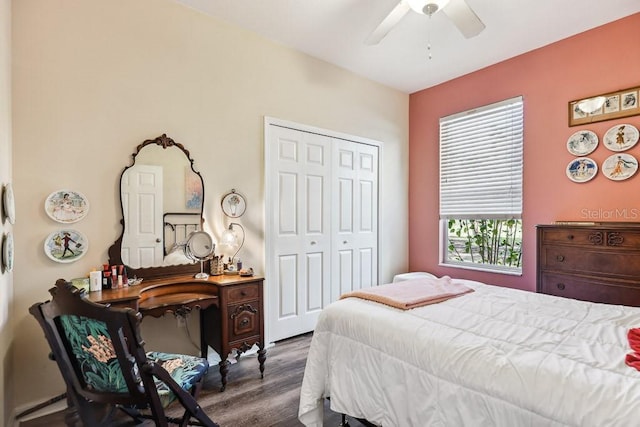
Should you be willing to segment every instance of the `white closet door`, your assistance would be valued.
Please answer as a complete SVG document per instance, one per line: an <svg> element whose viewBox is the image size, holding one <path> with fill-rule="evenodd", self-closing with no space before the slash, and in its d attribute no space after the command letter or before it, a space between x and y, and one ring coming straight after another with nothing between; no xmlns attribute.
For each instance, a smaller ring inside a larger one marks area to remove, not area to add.
<svg viewBox="0 0 640 427"><path fill-rule="evenodd" d="M320 311L346 291L378 285L378 145L349 140L348 136L299 125L274 123L267 121L265 131L266 230L265 234L266 250L266 333L268 341L275 341L311 331L315 328Z"/></svg>
<svg viewBox="0 0 640 427"><path fill-rule="evenodd" d="M332 235L332 301L337 300L341 294L354 290L371 287L378 284L378 147L370 145L335 139L333 145Z"/></svg>
<svg viewBox="0 0 640 427"><path fill-rule="evenodd" d="M271 125L269 130L270 138L267 154L271 171L268 170L267 217L270 221L267 250L268 276L268 322L269 340L275 341L313 330L319 314L330 298L330 253L331 237L330 233L331 141L329 137Z"/></svg>

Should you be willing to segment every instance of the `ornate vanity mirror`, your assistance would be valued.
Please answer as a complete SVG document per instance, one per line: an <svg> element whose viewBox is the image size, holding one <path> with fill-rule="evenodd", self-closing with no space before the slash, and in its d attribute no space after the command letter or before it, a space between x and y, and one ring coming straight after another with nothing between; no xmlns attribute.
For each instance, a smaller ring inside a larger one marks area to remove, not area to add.
<svg viewBox="0 0 640 427"><path fill-rule="evenodd" d="M192 233L202 230L203 221L204 184L200 173L195 170L193 165L194 161L185 147L164 134L154 139L143 141L132 155L132 164L124 168L120 178L120 197L122 213L122 234L109 249L109 265L126 264L129 277L135 276L149 278L181 274L190 274L200 271L201 265L185 255L184 247Z"/></svg>

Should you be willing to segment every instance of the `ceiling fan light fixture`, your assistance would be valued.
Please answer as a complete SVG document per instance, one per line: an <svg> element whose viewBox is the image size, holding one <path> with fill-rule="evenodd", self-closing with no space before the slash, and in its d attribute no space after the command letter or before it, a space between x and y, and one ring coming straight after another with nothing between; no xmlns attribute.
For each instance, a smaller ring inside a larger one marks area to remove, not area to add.
<svg viewBox="0 0 640 427"><path fill-rule="evenodd" d="M607 99L603 96L598 96L596 97L590 98L579 101L577 104L578 109L579 109L586 114L591 114L601 109Z"/></svg>
<svg viewBox="0 0 640 427"><path fill-rule="evenodd" d="M409 5L411 9L418 13L424 14L430 16L443 8L450 0L406 0Z"/></svg>

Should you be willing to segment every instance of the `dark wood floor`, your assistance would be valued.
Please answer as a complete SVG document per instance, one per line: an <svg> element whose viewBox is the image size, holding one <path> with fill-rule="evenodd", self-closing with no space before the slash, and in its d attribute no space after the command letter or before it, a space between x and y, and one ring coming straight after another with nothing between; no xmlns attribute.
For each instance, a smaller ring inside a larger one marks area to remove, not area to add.
<svg viewBox="0 0 640 427"><path fill-rule="evenodd" d="M223 427L265 426L298 427L302 425L297 419L299 395L305 364L311 338L311 333L281 341L268 350L264 380L260 378L256 356L244 356L238 363L231 365L228 377L228 382L225 392L219 392L220 378L217 366L211 368L198 401L208 415ZM65 427L63 413L55 413L50 415L19 423L19 427ZM331 411L326 402L324 425L338 427L341 421L341 416ZM361 426L356 420L348 419L352 427Z"/></svg>

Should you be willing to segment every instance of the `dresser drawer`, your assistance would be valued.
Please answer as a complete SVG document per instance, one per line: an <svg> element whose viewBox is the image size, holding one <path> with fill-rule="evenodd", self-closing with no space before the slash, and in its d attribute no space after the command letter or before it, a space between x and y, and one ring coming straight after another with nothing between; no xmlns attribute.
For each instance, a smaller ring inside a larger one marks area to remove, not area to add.
<svg viewBox="0 0 640 427"><path fill-rule="evenodd" d="M236 286L228 290L228 296L227 303L235 303L257 299L259 298L260 292L259 283L251 283L246 285Z"/></svg>
<svg viewBox="0 0 640 427"><path fill-rule="evenodd" d="M539 263L539 268L543 270L550 270L566 272L576 272L582 274L587 274L608 275L612 277L629 277L633 278L638 277L638 271L640 271L640 252L634 251L604 251L594 248L576 247L556 245L548 245L541 248Z"/></svg>
<svg viewBox="0 0 640 427"><path fill-rule="evenodd" d="M613 304L621 304L635 306L640 306L640 283L624 282L620 281L602 280L595 278L544 272L541 276L538 289L539 293L589 301Z"/></svg>
<svg viewBox="0 0 640 427"><path fill-rule="evenodd" d="M542 244L565 244L605 248L625 248L640 249L640 231L631 230L601 229L561 228L542 229Z"/></svg>

